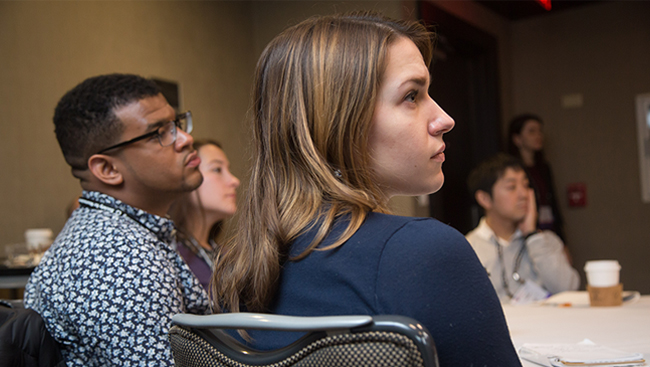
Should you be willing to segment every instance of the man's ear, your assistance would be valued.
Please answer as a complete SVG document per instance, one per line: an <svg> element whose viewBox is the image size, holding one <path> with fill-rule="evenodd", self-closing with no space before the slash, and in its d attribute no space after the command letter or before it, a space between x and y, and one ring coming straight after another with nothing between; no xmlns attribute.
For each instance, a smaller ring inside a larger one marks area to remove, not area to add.
<svg viewBox="0 0 650 367"><path fill-rule="evenodd" d="M124 179L122 175L115 165L115 158L106 155L96 154L90 157L88 161L88 166L91 173L98 179L106 185L115 186L122 184Z"/></svg>
<svg viewBox="0 0 650 367"><path fill-rule="evenodd" d="M478 203L483 209L487 211L487 210L491 209L492 205L492 199L490 194L482 190L477 190L475 194L475 198Z"/></svg>

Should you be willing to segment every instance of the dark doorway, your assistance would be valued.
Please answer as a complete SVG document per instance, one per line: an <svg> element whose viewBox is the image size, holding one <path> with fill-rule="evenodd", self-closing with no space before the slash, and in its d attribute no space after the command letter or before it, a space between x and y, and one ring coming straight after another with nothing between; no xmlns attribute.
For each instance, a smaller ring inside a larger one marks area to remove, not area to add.
<svg viewBox="0 0 650 367"><path fill-rule="evenodd" d="M499 151L501 144L497 49L498 45L496 39L491 35L442 10L431 3L423 1L419 3L421 18L427 25L431 25L438 35L434 57L431 67L431 80L430 95L456 122L454 129L445 136L447 161L443 164L445 183L440 191L430 196L430 215L435 218L452 226L464 234L478 225L478 209L467 189L466 181L469 173L480 161Z"/></svg>

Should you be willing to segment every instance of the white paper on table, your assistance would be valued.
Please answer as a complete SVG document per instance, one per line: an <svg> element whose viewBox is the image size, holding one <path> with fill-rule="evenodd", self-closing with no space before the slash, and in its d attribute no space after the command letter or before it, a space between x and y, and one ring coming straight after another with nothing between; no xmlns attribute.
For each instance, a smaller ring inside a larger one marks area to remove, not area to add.
<svg viewBox="0 0 650 367"><path fill-rule="evenodd" d="M644 366L645 362L641 353L632 353L602 346L594 344L588 340L575 344L524 344L519 350L520 357L527 360L540 365L552 367L577 366L591 366L596 365L601 367L610 366L615 366L619 367L628 366Z"/></svg>

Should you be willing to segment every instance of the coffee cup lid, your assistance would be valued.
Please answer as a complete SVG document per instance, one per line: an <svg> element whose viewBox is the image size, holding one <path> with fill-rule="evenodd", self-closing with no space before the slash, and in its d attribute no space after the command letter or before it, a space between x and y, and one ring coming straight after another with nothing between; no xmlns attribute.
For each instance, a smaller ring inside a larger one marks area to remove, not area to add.
<svg viewBox="0 0 650 367"><path fill-rule="evenodd" d="M27 229L25 232L25 236L28 237L52 237L53 233L51 229L47 228L33 228L31 229Z"/></svg>

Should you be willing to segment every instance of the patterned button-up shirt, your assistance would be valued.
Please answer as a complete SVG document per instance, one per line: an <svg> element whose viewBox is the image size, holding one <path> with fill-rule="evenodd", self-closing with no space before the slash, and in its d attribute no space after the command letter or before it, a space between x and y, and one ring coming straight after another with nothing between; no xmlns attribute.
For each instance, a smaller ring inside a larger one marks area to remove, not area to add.
<svg viewBox="0 0 650 367"><path fill-rule="evenodd" d="M69 366L174 366L168 339L171 317L177 313L208 313L209 299L203 288L186 264L172 247L175 231L171 220L139 210L105 194L84 191L80 201L81 207L76 210L32 274L26 287L24 300L26 307L36 310L44 319L48 330L63 347L63 354Z"/></svg>

